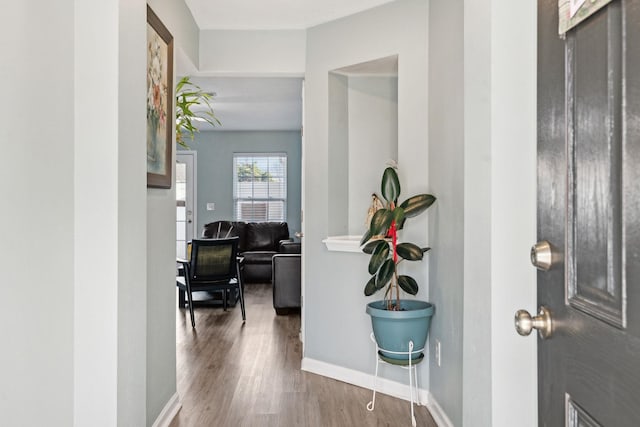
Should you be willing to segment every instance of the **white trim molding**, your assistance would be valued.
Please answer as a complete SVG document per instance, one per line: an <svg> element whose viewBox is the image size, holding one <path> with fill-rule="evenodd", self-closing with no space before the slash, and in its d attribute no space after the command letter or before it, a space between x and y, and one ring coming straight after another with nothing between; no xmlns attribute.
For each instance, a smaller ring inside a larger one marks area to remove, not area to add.
<svg viewBox="0 0 640 427"><path fill-rule="evenodd" d="M152 427L168 427L181 408L181 404L177 391L169 400L156 419L152 425Z"/></svg>
<svg viewBox="0 0 640 427"><path fill-rule="evenodd" d="M428 392L429 398L426 405L427 406L432 417L436 423L440 427L454 427L453 423L450 420L445 412L438 403L430 392Z"/></svg>
<svg viewBox="0 0 640 427"><path fill-rule="evenodd" d="M332 236L328 237L322 241L326 246L329 251L352 252L364 254L361 248L361 243L362 236L350 235L343 235L341 236Z"/></svg>
<svg viewBox="0 0 640 427"><path fill-rule="evenodd" d="M372 390L374 381L374 375L369 374L335 365L309 358L302 358L301 370L320 375L340 381L360 387ZM428 390L420 388L418 391L420 402L427 408L439 427L454 427L447 415ZM410 400L410 390L408 385L378 377L377 392L408 401Z"/></svg>

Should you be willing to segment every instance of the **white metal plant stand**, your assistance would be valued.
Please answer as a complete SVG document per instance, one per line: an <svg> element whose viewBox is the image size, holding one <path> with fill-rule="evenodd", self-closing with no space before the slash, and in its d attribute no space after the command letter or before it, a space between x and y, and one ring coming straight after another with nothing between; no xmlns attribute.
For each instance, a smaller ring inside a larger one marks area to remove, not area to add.
<svg viewBox="0 0 640 427"><path fill-rule="evenodd" d="M414 346L413 341L409 341L409 352L403 352L391 351L379 347L373 333L369 334L376 347L376 365L372 399L366 406L368 411L373 411L375 408L378 374L380 362L390 364L388 365L397 366L408 370L409 374L410 397L411 405L411 415L412 427L416 427L416 421L414 413L414 401L419 406L421 406L419 395L417 369L417 365L423 360L424 356L423 352L424 348L414 351L420 352L420 356L414 360L410 357L414 352L413 348ZM381 351L388 353L407 356L407 360L399 359L397 363L388 361L389 359L382 355Z"/></svg>

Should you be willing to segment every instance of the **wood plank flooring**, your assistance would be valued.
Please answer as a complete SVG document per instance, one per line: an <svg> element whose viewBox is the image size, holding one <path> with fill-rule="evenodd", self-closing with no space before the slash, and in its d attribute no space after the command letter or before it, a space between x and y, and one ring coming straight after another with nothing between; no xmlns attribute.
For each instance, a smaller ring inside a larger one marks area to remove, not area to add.
<svg viewBox="0 0 640 427"><path fill-rule="evenodd" d="M258 427L274 427L411 426L409 402L378 394L375 411L370 412L365 409L371 398L371 391L300 370L302 345L299 340L300 313L277 317L272 306L271 285L246 285L247 321L242 325L239 304L225 312L220 308L204 307L196 309L196 332L191 329L188 309L177 309L177 389L183 406L169 427L247 426ZM415 406L417 426L437 427L425 407Z"/></svg>

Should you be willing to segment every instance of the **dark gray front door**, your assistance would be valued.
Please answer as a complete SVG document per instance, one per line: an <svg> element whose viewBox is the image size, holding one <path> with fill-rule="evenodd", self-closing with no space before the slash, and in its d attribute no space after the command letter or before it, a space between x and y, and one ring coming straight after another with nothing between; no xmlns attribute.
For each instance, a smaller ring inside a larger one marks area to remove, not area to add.
<svg viewBox="0 0 640 427"><path fill-rule="evenodd" d="M640 1L616 0L568 32L564 40L558 36L558 0L540 0L538 9L538 239L549 241L559 257L549 271L538 273L538 304L550 310L554 330L552 336L545 340L539 339L538 354L539 382L539 426L640 426Z"/></svg>

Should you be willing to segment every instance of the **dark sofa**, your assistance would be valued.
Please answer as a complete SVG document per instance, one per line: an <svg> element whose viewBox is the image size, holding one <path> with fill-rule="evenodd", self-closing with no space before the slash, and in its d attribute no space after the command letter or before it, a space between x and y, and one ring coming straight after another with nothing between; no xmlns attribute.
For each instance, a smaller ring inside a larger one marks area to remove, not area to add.
<svg viewBox="0 0 640 427"><path fill-rule="evenodd" d="M287 222L258 222L216 221L204 225L203 238L219 238L239 236L239 253L244 259L244 270L243 277L245 283L269 283L272 279L272 257L279 253L281 243L291 242Z"/></svg>

